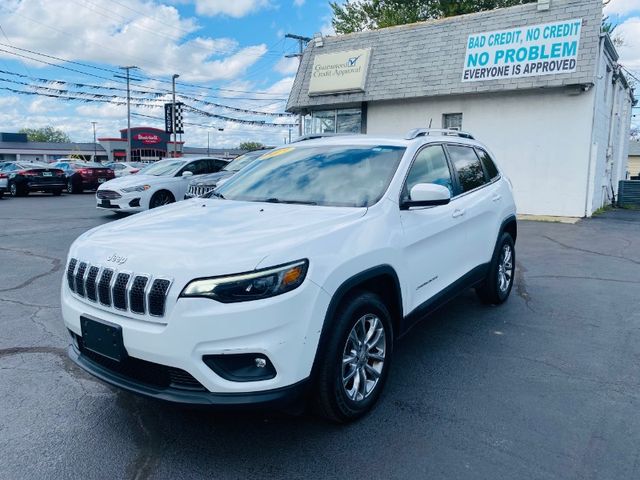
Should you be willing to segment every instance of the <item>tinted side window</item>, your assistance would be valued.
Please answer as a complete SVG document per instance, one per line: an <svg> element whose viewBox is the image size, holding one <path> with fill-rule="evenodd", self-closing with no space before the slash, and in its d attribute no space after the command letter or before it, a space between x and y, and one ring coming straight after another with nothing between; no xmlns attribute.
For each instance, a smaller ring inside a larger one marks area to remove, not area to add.
<svg viewBox="0 0 640 480"><path fill-rule="evenodd" d="M477 153L480 158L485 169L490 179L496 178L499 174L499 173L495 164L487 152L481 149L476 149Z"/></svg>
<svg viewBox="0 0 640 480"><path fill-rule="evenodd" d="M215 160L214 163L214 170L212 171L216 172L220 170L226 166L228 162L221 160Z"/></svg>
<svg viewBox="0 0 640 480"><path fill-rule="evenodd" d="M182 171L191 171L194 175L198 175L202 174L209 173L208 168L209 160L198 160L192 162L184 167Z"/></svg>
<svg viewBox="0 0 640 480"><path fill-rule="evenodd" d="M447 187L453 196L453 184L451 175L444 151L441 145L427 147L420 151L417 155L407 177L402 196L404 201L408 199L412 187L419 183L433 183Z"/></svg>
<svg viewBox="0 0 640 480"><path fill-rule="evenodd" d="M480 161L473 148L464 146L452 145L447 146L454 167L457 171L462 192L466 192L481 186L486 183L484 172Z"/></svg>

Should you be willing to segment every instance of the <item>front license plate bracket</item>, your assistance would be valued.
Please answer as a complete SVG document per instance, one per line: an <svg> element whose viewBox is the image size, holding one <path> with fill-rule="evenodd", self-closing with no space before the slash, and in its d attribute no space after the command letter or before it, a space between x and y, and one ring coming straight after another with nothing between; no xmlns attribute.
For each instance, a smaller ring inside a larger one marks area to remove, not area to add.
<svg viewBox="0 0 640 480"><path fill-rule="evenodd" d="M82 338L84 348L92 352L117 362L122 361L126 356L126 351L124 346L121 326L102 320L92 319L82 316L80 317Z"/></svg>

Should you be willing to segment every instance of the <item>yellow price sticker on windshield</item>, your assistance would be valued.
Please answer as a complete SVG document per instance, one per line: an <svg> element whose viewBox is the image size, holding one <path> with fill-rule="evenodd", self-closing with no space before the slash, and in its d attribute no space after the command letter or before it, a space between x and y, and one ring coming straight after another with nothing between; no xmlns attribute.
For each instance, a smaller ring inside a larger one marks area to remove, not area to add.
<svg viewBox="0 0 640 480"><path fill-rule="evenodd" d="M260 158L264 160L265 159L272 158L289 152L294 150L296 148L292 147L286 147L288 148L283 148L277 149L262 156Z"/></svg>

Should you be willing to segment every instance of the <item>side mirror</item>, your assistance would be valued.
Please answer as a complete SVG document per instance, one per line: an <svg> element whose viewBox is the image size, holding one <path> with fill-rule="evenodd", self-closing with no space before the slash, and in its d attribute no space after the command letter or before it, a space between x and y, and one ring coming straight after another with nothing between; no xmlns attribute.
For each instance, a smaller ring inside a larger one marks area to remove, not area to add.
<svg viewBox="0 0 640 480"><path fill-rule="evenodd" d="M401 205L401 209L406 210L412 207L439 206L448 204L451 198L449 189L441 185L426 183L421 183L413 186L410 192L410 199L405 201Z"/></svg>
<svg viewBox="0 0 640 480"><path fill-rule="evenodd" d="M193 176L193 172L189 171L183 171L181 175L183 177L188 177Z"/></svg>

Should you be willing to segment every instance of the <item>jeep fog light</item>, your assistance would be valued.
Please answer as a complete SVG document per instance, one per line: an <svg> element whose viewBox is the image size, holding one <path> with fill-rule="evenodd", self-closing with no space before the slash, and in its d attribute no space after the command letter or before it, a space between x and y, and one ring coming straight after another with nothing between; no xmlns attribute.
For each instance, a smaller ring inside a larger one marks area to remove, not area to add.
<svg viewBox="0 0 640 480"><path fill-rule="evenodd" d="M226 380L238 382L258 381L271 379L276 376L276 372L275 368L267 356L258 353L242 354L207 355L203 356L204 363L219 376Z"/></svg>
<svg viewBox="0 0 640 480"><path fill-rule="evenodd" d="M185 287L180 295L182 297L201 297L210 298L225 303L230 303L261 299L283 294L296 288L302 284L308 269L308 260L304 259L294 262L257 271L221 277L213 277L193 280Z"/></svg>

